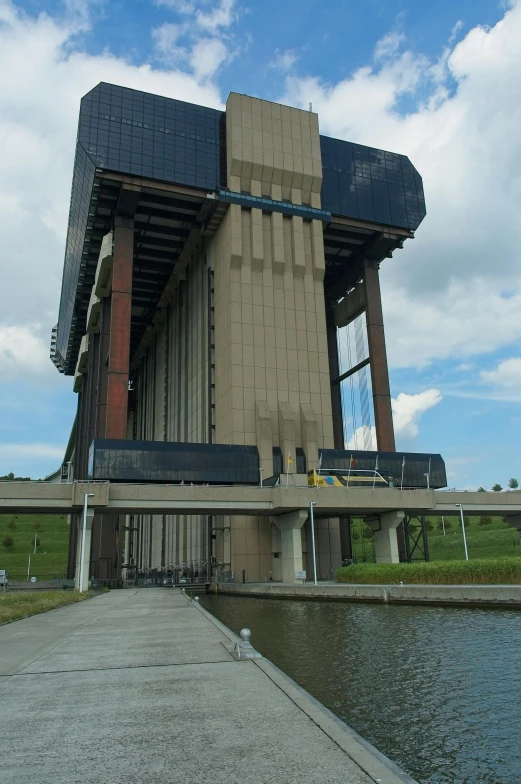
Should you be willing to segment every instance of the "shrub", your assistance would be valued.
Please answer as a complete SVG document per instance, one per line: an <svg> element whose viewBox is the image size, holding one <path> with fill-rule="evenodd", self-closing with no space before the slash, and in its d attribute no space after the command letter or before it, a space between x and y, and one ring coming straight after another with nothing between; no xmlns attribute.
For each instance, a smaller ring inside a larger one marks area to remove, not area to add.
<svg viewBox="0 0 521 784"><path fill-rule="evenodd" d="M17 530L17 526L14 520L13 520L8 523L7 528L13 531L16 530Z"/></svg>
<svg viewBox="0 0 521 784"><path fill-rule="evenodd" d="M336 581L340 583L371 584L397 584L401 582L414 584L521 584L521 559L509 557L476 559L468 561L446 561L388 564L358 564L340 568L336 573Z"/></svg>
<svg viewBox="0 0 521 784"><path fill-rule="evenodd" d="M7 536L3 538L2 544L5 549L10 549L14 547L14 540L11 536Z"/></svg>
<svg viewBox="0 0 521 784"><path fill-rule="evenodd" d="M492 524L492 518L489 516L482 516L479 521L479 525L482 526L487 526Z"/></svg>
<svg viewBox="0 0 521 784"><path fill-rule="evenodd" d="M33 529L37 531L41 529L41 522L37 520L33 522L32 527Z"/></svg>

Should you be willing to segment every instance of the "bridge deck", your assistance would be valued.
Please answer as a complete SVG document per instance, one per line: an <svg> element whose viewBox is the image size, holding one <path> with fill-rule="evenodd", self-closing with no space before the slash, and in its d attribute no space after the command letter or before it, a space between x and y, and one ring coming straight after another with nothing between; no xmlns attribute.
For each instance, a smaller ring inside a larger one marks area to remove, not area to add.
<svg viewBox="0 0 521 784"><path fill-rule="evenodd" d="M67 513L81 509L85 493L94 493L88 504L101 512L119 513L263 515L274 516L309 507L310 501L315 501L315 515L326 517L375 514L401 509L408 514L457 514L456 505L463 504L466 513L472 515L521 515L521 492L498 493L490 492L454 492L426 490L404 491L387 488L313 488L293 486L266 487L246 486L214 487L144 484L120 484L77 482L69 484L53 484L41 482L3 482L0 487L0 513Z"/></svg>

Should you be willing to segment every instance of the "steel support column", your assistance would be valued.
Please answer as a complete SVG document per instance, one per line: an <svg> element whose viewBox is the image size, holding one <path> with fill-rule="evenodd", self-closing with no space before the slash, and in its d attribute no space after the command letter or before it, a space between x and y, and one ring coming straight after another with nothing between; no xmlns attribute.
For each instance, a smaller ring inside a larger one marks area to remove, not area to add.
<svg viewBox="0 0 521 784"><path fill-rule="evenodd" d="M134 220L117 216L115 220L112 283L110 335L108 365L106 422L105 435L107 439L126 439L127 425L129 367L132 285L133 254L134 238Z"/></svg>
<svg viewBox="0 0 521 784"><path fill-rule="evenodd" d="M378 451L395 452L395 443L388 372L378 267L377 263L366 260L364 264L364 287L368 346L369 350L375 425Z"/></svg>

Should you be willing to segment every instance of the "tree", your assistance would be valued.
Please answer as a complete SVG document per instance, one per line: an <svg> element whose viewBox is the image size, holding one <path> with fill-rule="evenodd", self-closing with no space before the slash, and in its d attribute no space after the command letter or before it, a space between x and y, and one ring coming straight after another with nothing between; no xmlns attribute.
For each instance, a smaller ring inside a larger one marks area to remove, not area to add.
<svg viewBox="0 0 521 784"><path fill-rule="evenodd" d="M519 485L519 483L517 479L515 478L511 478L509 481L508 485L510 489L514 490L518 489Z"/></svg>
<svg viewBox="0 0 521 784"><path fill-rule="evenodd" d="M17 526L14 520L12 520L7 524L7 528L14 531L15 530L17 529Z"/></svg>
<svg viewBox="0 0 521 784"><path fill-rule="evenodd" d="M486 492L486 489L483 487L481 486L477 488L477 492Z"/></svg>
<svg viewBox="0 0 521 784"><path fill-rule="evenodd" d="M360 537L359 538L359 533L355 531L353 531L351 535L353 541L357 541Z"/></svg>
<svg viewBox="0 0 521 784"><path fill-rule="evenodd" d="M503 490L502 486L499 484L497 483L491 487L492 491L497 492L499 492Z"/></svg>
<svg viewBox="0 0 521 784"><path fill-rule="evenodd" d="M425 522L425 526L427 531L429 531L429 532L434 530L434 526L430 519L426 519Z"/></svg>
<svg viewBox="0 0 521 784"><path fill-rule="evenodd" d="M482 516L479 521L479 525L482 526L487 526L492 524L492 518L489 516Z"/></svg>
<svg viewBox="0 0 521 784"><path fill-rule="evenodd" d="M449 520L445 519L445 529L448 530L452 527L452 522Z"/></svg>
<svg viewBox="0 0 521 784"><path fill-rule="evenodd" d="M38 521L33 522L32 526L35 531L37 531L41 529L41 522L37 520Z"/></svg>
<svg viewBox="0 0 521 784"><path fill-rule="evenodd" d="M362 531L362 538L367 539L372 539L373 537L373 530L370 528L366 526Z"/></svg>
<svg viewBox="0 0 521 784"><path fill-rule="evenodd" d="M5 536L2 542L3 546L7 549L11 549L14 545L14 539L10 536Z"/></svg>

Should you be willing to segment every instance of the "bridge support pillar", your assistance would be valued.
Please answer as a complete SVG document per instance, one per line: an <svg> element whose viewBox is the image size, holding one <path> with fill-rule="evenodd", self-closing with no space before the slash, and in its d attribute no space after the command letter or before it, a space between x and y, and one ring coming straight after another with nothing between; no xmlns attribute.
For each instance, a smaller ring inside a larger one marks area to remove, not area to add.
<svg viewBox="0 0 521 784"><path fill-rule="evenodd" d="M94 510L88 508L85 535L85 543L83 555L83 565L82 584L81 589L84 591L88 590L88 585L90 572L92 528L94 517ZM76 590L80 590L80 584L82 545L83 515L78 515L77 551L76 558L75 585Z"/></svg>
<svg viewBox="0 0 521 784"><path fill-rule="evenodd" d="M373 517L369 517L365 518L365 522L371 527L374 533L374 539L376 563L399 563L399 553L397 533L397 528L405 516L404 511L392 511Z"/></svg>
<svg viewBox="0 0 521 784"><path fill-rule="evenodd" d="M514 527L518 530L518 532L520 539L520 543L521 541L521 515L512 515L514 516L509 516L505 518L508 524Z"/></svg>
<svg viewBox="0 0 521 784"><path fill-rule="evenodd" d="M281 533L281 549L282 571L282 579L284 583L296 583L296 572L301 571L303 567L302 550L302 536L301 531L302 527L308 518L308 514L307 510L298 510L287 514L275 517L274 521Z"/></svg>

